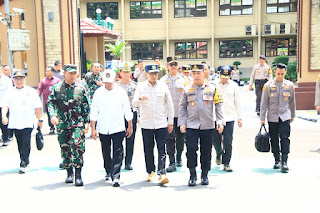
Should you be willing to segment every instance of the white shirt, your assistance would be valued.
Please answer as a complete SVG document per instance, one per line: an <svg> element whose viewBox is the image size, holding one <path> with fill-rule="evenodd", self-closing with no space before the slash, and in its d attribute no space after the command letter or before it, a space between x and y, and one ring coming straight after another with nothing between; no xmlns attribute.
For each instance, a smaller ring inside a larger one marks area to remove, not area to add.
<svg viewBox="0 0 320 213"><path fill-rule="evenodd" d="M167 85L163 82L157 81L153 87L148 80L137 84L137 89L134 96L132 104L135 107L140 107L140 127L146 129L154 129L167 128L168 124L173 125L174 113L174 107L171 95ZM146 95L148 98L148 100L143 101L138 98L142 95Z"/></svg>
<svg viewBox="0 0 320 213"><path fill-rule="evenodd" d="M8 90L12 89L13 85L12 84L12 80L3 74L1 74L0 79L0 106L2 106L2 101L4 97Z"/></svg>
<svg viewBox="0 0 320 213"><path fill-rule="evenodd" d="M22 89L18 89L15 87L9 90L8 91L3 99L2 107L9 107L10 112L9 115L9 121L8 128L11 129L19 129L19 130L27 128L33 128L35 121L35 109L42 108L42 104L40 99L36 90L30 87L25 85Z"/></svg>
<svg viewBox="0 0 320 213"><path fill-rule="evenodd" d="M114 84L113 89L109 91L103 86L97 89L94 94L91 107L90 120L97 121L97 131L102 134L108 135L120 132L125 131L125 123L124 118L128 121L132 120L133 116L130 105L128 97L125 90Z"/></svg>
<svg viewBox="0 0 320 213"><path fill-rule="evenodd" d="M224 121L227 122L234 121L241 118L239 90L237 83L233 82L232 80L228 80L227 84L222 84L220 81L217 85L217 87L221 94L223 99L223 109Z"/></svg>
<svg viewBox="0 0 320 213"><path fill-rule="evenodd" d="M140 68L141 67L137 67L134 72L134 78L138 78L138 82L142 82L147 80L145 68L142 72Z"/></svg>

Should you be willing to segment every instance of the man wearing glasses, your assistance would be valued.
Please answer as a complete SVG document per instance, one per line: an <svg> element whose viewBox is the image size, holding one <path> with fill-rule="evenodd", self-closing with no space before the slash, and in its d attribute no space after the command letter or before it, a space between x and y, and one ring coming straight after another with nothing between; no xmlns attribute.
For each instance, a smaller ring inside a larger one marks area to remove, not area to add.
<svg viewBox="0 0 320 213"><path fill-rule="evenodd" d="M176 165L181 168L182 164L181 156L184 148L184 134L180 132L180 130L177 124L178 119L179 103L184 91L184 88L187 83L186 78L178 72L178 64L177 57L172 56L167 58L169 73L163 77L159 80L163 82L168 86L173 102L174 106L174 129L171 134L168 134L166 140L166 145L167 153L169 157L169 165L166 171L171 172L176 171ZM174 158L176 154L176 159Z"/></svg>
<svg viewBox="0 0 320 213"><path fill-rule="evenodd" d="M265 124L265 117L267 112L267 119L269 127L269 132L271 140L271 144L272 152L274 156L275 160L274 169L281 169L281 172L286 173L290 170L287 165L287 160L290 149L290 123L294 121L296 106L294 88L294 84L289 81L284 79L287 72L285 64L280 63L276 65L275 75L275 79L269 82L264 85L262 94L261 103L261 114L260 116L261 124ZM279 137L280 141L281 148L280 150L279 143ZM280 157L280 151L282 155Z"/></svg>
<svg viewBox="0 0 320 213"><path fill-rule="evenodd" d="M168 86L164 83L157 80L158 78L159 67L155 63L150 65L146 65L147 80L138 84L132 103L133 107L140 107L140 125L142 132L145 156L146 168L148 175L147 182L152 181L155 176L154 151L153 152L154 146L156 140L158 152L158 163L159 183L161 185L168 183L169 181L165 174L166 174L165 168L166 156L165 149L166 135L171 133L173 129L174 111L174 107Z"/></svg>

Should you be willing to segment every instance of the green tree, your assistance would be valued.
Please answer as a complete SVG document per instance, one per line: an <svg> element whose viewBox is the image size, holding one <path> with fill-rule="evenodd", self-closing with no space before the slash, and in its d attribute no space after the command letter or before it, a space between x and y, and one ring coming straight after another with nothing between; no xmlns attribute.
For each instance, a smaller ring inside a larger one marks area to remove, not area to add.
<svg viewBox="0 0 320 213"><path fill-rule="evenodd" d="M240 61L236 61L232 63L234 64L233 65L237 67L237 69L240 64L241 66L241 62Z"/></svg>
<svg viewBox="0 0 320 213"><path fill-rule="evenodd" d="M288 65L289 59L289 57L287 56L279 56L275 58L272 64L275 66L276 65L279 63L284 63L282 64Z"/></svg>
<svg viewBox="0 0 320 213"><path fill-rule="evenodd" d="M118 62L117 63L117 67L119 67L119 62L120 58L125 50L130 48L131 47L126 47L126 44L129 42L123 42L123 40L119 39L116 40L114 45L112 44L106 44L107 50L105 51L109 51L113 53L112 54ZM118 70L118 68L116 71L117 74Z"/></svg>
<svg viewBox="0 0 320 213"><path fill-rule="evenodd" d="M296 67L297 63L295 60L294 62L288 63L287 68L287 73L285 77L287 79L293 82L296 82L297 80L297 74Z"/></svg>

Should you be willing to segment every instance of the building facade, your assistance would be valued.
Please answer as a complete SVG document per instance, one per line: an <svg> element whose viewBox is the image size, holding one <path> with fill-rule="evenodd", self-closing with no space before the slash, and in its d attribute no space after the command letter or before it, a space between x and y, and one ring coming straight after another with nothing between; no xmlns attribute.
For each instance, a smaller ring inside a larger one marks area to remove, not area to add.
<svg viewBox="0 0 320 213"><path fill-rule="evenodd" d="M135 61L140 58L144 59L148 64L156 55L163 59L169 56L175 55L180 58L180 64L191 64L205 61L210 65L216 67L227 64L232 65L234 61L241 61L240 69L248 75L261 54L266 55L270 64L277 55L288 55L291 61L295 61L297 52L297 0L196 0L169 0L155 1L117 0L81 0L80 5L82 17L96 18L95 10L99 7L102 11L102 18L110 17L114 19L114 30L122 34L123 38L131 48L125 52L124 60ZM161 61L165 65L165 60Z"/></svg>

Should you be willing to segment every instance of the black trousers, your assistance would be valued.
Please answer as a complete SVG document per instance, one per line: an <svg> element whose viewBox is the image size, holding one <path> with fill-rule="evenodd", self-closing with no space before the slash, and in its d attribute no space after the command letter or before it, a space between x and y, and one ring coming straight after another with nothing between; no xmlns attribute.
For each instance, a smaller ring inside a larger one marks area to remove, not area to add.
<svg viewBox="0 0 320 213"><path fill-rule="evenodd" d="M7 141L8 141L9 133L8 125L3 125L2 122L2 108L0 108L0 120L1 118L0 122L0 126L2 133L2 138L4 142ZM8 117L8 114L7 115Z"/></svg>
<svg viewBox="0 0 320 213"><path fill-rule="evenodd" d="M187 154L186 152L187 160L187 166L189 169L192 168L196 168L197 166L197 152L199 148L198 145L200 140L200 156L201 170L206 171L210 171L211 167L211 155L212 147L213 129L206 130L194 129L187 128L186 137Z"/></svg>
<svg viewBox="0 0 320 213"><path fill-rule="evenodd" d="M111 176L112 180L116 179L120 179L120 172L122 164L123 154L123 147L122 143L125 136L125 131L117 133L116 133L109 135L99 134L100 139L101 143L102 151L104 162L104 166L106 173L111 174ZM111 140L112 141L112 145L113 151L112 149L113 155L111 159Z"/></svg>
<svg viewBox="0 0 320 213"><path fill-rule="evenodd" d="M136 132L137 122L137 112L133 112L133 118L132 122L133 128L133 132L130 138L125 137L126 141L125 159L125 165L131 165L132 161L133 154L134 150L134 144ZM128 127L128 123L125 119L125 125L127 129Z"/></svg>
<svg viewBox="0 0 320 213"><path fill-rule="evenodd" d="M15 135L17 141L19 154L20 154L20 167L27 167L29 163L29 158L31 147L30 142L31 144L31 133L33 129L31 128L26 128L21 130L15 129L13 129L13 131Z"/></svg>
<svg viewBox="0 0 320 213"><path fill-rule="evenodd" d="M158 173L160 174L164 174L166 173L165 168L166 156L165 149L166 137L168 133L166 128L161 128L159 129L142 129L143 142L146 167L146 171L150 174L152 171L155 172L154 154L154 150L155 140L156 140L158 152Z"/></svg>
<svg viewBox="0 0 320 213"><path fill-rule="evenodd" d="M272 153L277 154L281 152L283 154L288 154L290 151L290 140L289 140L291 128L290 127L290 120L282 121L279 117L279 122L268 122L269 126L269 132L271 139L271 149ZM281 149L280 151L279 140L279 136L280 138Z"/></svg>
<svg viewBox="0 0 320 213"><path fill-rule="evenodd" d="M55 128L55 127L51 122L51 121L48 111L48 106L46 103L45 106L47 114L48 120L48 125L51 127L49 128L54 130Z"/></svg>
<svg viewBox="0 0 320 213"><path fill-rule="evenodd" d="M216 128L215 130L214 128L213 139L213 144L215 148L217 156L218 157L222 155L222 164L227 165L231 164L230 163L231 158L232 154L232 147L233 135L234 125L234 121L230 121L232 122L227 122L221 135ZM223 135L223 140L222 138ZM223 148L222 146L223 143Z"/></svg>
<svg viewBox="0 0 320 213"><path fill-rule="evenodd" d="M260 112L260 105L261 101L262 91L264 84L269 80L265 79L261 79L263 80L255 80L255 86L256 102L256 112Z"/></svg>
<svg viewBox="0 0 320 213"><path fill-rule="evenodd" d="M177 155L180 155L180 157L182 152L183 152L185 141L184 133L182 133L181 134L180 129L177 125L177 120L179 119L175 117L174 120L174 127L172 133L168 134L166 138L166 150L168 155L174 155L176 152L177 150Z"/></svg>

